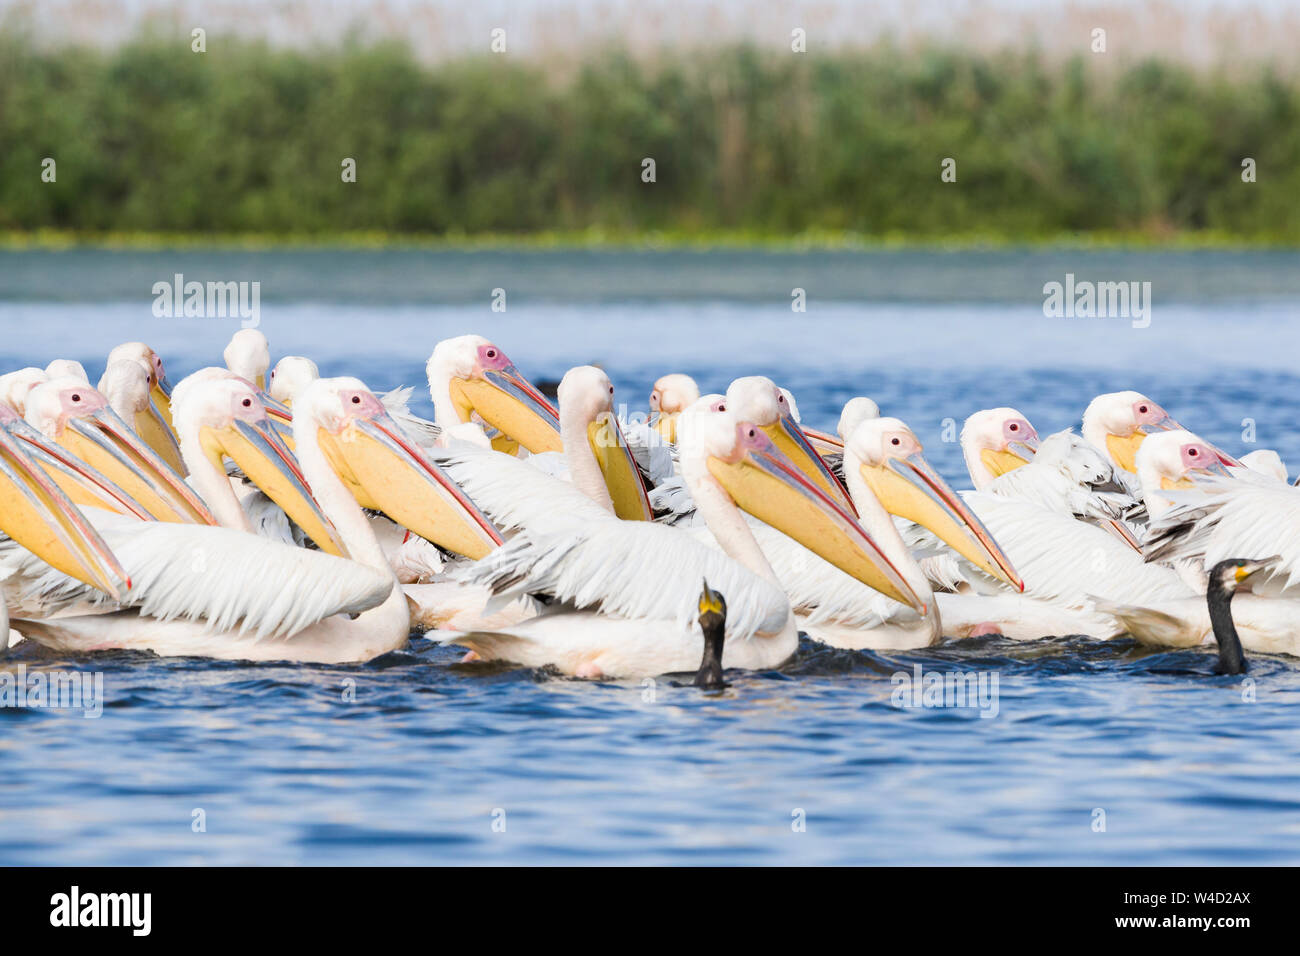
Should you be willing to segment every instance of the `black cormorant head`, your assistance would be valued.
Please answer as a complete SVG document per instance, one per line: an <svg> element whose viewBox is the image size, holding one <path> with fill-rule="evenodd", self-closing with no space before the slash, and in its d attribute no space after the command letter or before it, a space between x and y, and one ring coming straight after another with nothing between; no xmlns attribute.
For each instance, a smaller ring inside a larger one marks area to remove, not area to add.
<svg viewBox="0 0 1300 956"><path fill-rule="evenodd" d="M1249 559L1237 558L1220 561L1209 571L1207 591L1227 595L1243 590L1249 590L1256 575L1272 570L1281 560L1280 556L1275 555L1262 559Z"/></svg>
<svg viewBox="0 0 1300 956"><path fill-rule="evenodd" d="M726 603L724 598L719 592L713 591L705 580L703 584L703 589L700 595L698 607L701 627L706 633L724 627L726 619Z"/></svg>

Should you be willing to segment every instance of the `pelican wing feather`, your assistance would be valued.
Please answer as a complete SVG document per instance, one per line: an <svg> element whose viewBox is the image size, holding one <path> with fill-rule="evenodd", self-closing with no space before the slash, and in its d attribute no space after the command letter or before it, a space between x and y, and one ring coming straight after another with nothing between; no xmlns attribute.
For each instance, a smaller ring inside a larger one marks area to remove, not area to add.
<svg viewBox="0 0 1300 956"><path fill-rule="evenodd" d="M132 586L121 606L137 608L142 615L164 621L178 619L203 622L210 631L233 632L258 639L287 637L337 613L358 613L382 603L393 588L393 578L376 570L317 551L297 548L241 532L217 527L136 521L132 527L111 529L103 536L131 579ZM27 557L14 553L7 557L22 583L19 604L56 608L82 603L98 594L26 553ZM102 595L90 603L109 609L118 606Z"/></svg>
<svg viewBox="0 0 1300 956"><path fill-rule="evenodd" d="M1234 477L1200 481L1196 491L1168 493L1177 505L1152 524L1146 549L1147 561L1169 563L1192 560L1208 568L1222 560L1234 558L1261 558L1280 554L1281 562L1253 589L1262 593L1265 585L1272 585L1274 590L1295 588L1300 579L1300 489L1243 469L1234 469Z"/></svg>
<svg viewBox="0 0 1300 956"><path fill-rule="evenodd" d="M753 574L722 553L674 529L653 523L620 521L605 515L603 520L556 535L525 530L487 557L455 575L458 580L487 585L499 596L508 598L523 594L544 594L579 609L591 609L619 618L661 620L689 630L695 625L702 582L724 595L728 609L726 627L728 636L742 637L779 632L787 622L791 605L778 586Z"/></svg>

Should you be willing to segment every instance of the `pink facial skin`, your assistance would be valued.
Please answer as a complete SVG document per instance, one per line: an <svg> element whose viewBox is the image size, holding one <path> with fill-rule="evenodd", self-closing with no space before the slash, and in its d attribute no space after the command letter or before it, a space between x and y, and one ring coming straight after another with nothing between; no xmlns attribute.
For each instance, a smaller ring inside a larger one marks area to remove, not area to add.
<svg viewBox="0 0 1300 956"><path fill-rule="evenodd" d="M776 396L779 412L783 418L792 418L793 414L789 404L786 400L785 395L777 388Z"/></svg>
<svg viewBox="0 0 1300 956"><path fill-rule="evenodd" d="M1219 462L1219 455L1207 446L1200 443L1189 443L1182 446L1180 450L1181 460L1184 472L1195 470L1203 470Z"/></svg>
<svg viewBox="0 0 1300 956"><path fill-rule="evenodd" d="M747 422L742 422L737 424L737 441L736 446L739 458L752 452L763 452L771 450L774 446L769 438L757 425Z"/></svg>
<svg viewBox="0 0 1300 956"><path fill-rule="evenodd" d="M907 458L922 451L922 447L913 435L901 432L888 432L883 437L883 445L884 457Z"/></svg>
<svg viewBox="0 0 1300 956"><path fill-rule="evenodd" d="M252 423L261 422L266 416L265 408L257 397L246 393L242 394L236 393L232 398L232 418Z"/></svg>
<svg viewBox="0 0 1300 956"><path fill-rule="evenodd" d="M1022 442L1028 439L1038 440L1037 432L1030 423L1021 418L1013 418L1005 421L1003 425L1003 437L1006 444L1014 442Z"/></svg>
<svg viewBox="0 0 1300 956"><path fill-rule="evenodd" d="M65 420L69 417L80 417L100 410L107 406L107 401L103 395L89 386L69 387L60 394L61 419Z"/></svg>
<svg viewBox="0 0 1300 956"><path fill-rule="evenodd" d="M500 348L490 342L479 347L477 354L479 368L484 371L495 370L499 371L510 367L512 363Z"/></svg>
<svg viewBox="0 0 1300 956"><path fill-rule="evenodd" d="M370 391L358 390L347 390L340 392L345 420L365 419L367 420L386 413L382 404Z"/></svg>
<svg viewBox="0 0 1300 956"><path fill-rule="evenodd" d="M1156 424L1168 418L1167 412L1155 403L1146 400L1133 403L1134 422L1137 427Z"/></svg>

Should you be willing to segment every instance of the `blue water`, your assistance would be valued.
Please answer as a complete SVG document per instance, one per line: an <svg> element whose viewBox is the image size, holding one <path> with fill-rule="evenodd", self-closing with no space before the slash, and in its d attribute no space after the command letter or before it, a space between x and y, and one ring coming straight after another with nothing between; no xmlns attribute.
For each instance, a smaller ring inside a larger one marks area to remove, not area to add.
<svg viewBox="0 0 1300 956"><path fill-rule="evenodd" d="M1211 651L1148 652L1123 639L1108 644L1064 637L1026 645L988 637L901 655L833 651L805 641L794 660L772 673L729 672L730 689L712 696L672 682L576 682L530 670L456 663L460 653L414 637L406 649L364 665L331 667L214 663L115 653L69 660L23 643L1 665L101 671L107 703L99 719L53 710L0 709L0 863L1152 863L1156 864L1300 862L1300 660L1255 656L1249 679L1213 677ZM833 299L794 316L785 304L722 297L621 299L610 293L524 298L501 315L478 303L264 301L261 322L276 356L295 351L316 357L325 373L357 373L376 388L421 383L423 361L437 338L472 330L492 336L532 378L556 378L579 361L603 364L630 410L641 408L655 376L683 369L718 391L736 374L763 371L794 390L806 423L830 428L845 397L863 392L915 427L932 462L960 487L965 484L957 445L944 441L944 422L995 404L1017 405L1043 433L1073 424L1096 392L1137 387L1230 452L1273 446L1293 468L1300 463L1300 431L1295 428L1300 297L1158 302L1150 329L1134 329L1124 320L1046 320L1038 299L1009 288L1001 301ZM0 367L41 364L58 355L80 358L96 376L112 343L142 337L164 355L172 379L219 358L231 321L153 319L148 296L99 302L70 269L48 294L0 299ZM894 707L892 675L969 670L999 682L995 717L971 709Z"/></svg>

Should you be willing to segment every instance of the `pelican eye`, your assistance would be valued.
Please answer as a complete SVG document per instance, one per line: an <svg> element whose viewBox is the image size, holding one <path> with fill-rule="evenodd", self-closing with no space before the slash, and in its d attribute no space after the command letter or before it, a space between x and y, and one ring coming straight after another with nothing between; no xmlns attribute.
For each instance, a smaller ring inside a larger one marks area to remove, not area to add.
<svg viewBox="0 0 1300 956"><path fill-rule="evenodd" d="M1149 411L1148 406L1144 405L1140 405L1138 410L1140 414L1145 414Z"/></svg>
<svg viewBox="0 0 1300 956"><path fill-rule="evenodd" d="M614 387L611 385L609 389L609 394L612 395L614 394Z"/></svg>
<svg viewBox="0 0 1300 956"><path fill-rule="evenodd" d="M246 397L242 401L242 406L246 408L251 407L251 399Z"/></svg>
<svg viewBox="0 0 1300 956"><path fill-rule="evenodd" d="M1011 423L1009 426L1010 431L1014 432L1019 430L1019 426L1015 423Z"/></svg>
<svg viewBox="0 0 1300 956"><path fill-rule="evenodd" d="M897 446L901 444L901 440L896 437L891 440L891 445Z"/></svg>
<svg viewBox="0 0 1300 956"><path fill-rule="evenodd" d="M354 395L351 399L353 404L360 404L361 402L359 396Z"/></svg>
<svg viewBox="0 0 1300 956"><path fill-rule="evenodd" d="M80 402L80 395L76 393L71 395L71 402Z"/></svg>
<svg viewBox="0 0 1300 956"><path fill-rule="evenodd" d="M486 356L490 359L494 359L497 357L497 353L495 349L487 349Z"/></svg>
<svg viewBox="0 0 1300 956"><path fill-rule="evenodd" d="M1189 457L1197 457L1199 454L1198 450L1194 448L1188 450Z"/></svg>

